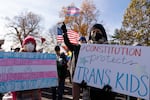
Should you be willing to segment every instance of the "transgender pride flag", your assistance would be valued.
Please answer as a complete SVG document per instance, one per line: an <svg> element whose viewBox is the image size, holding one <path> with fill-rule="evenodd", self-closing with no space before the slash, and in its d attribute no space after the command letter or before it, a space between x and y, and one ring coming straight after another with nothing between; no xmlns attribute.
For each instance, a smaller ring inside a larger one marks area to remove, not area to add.
<svg viewBox="0 0 150 100"><path fill-rule="evenodd" d="M26 90L44 88L53 86L57 86L58 84L58 80L56 62L56 56L55 54L41 53L29 53L21 52L23 53L13 52L0 52L0 93L2 93L10 91L15 91Z"/></svg>
<svg viewBox="0 0 150 100"><path fill-rule="evenodd" d="M72 6L69 6L67 9L67 14L65 15L70 16L79 16L80 12L80 9L76 7Z"/></svg>

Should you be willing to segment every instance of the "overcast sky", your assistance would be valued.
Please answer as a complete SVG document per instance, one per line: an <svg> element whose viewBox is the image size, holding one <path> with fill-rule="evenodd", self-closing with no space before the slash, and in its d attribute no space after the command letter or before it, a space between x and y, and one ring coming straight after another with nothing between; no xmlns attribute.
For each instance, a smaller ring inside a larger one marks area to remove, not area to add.
<svg viewBox="0 0 150 100"><path fill-rule="evenodd" d="M6 33L5 22L6 24L5 17L9 17L11 18L14 16L19 14L25 10L26 11L30 11L41 16L43 17L42 27L44 27L46 31L58 22L62 20L59 17L59 13L62 7L70 5L72 3L74 3L76 7L80 8L81 4L83 0L0 0L0 38L2 38L4 33ZM109 35L114 33L114 29L119 28L121 27L121 23L123 19L123 15L130 2L130 0L93 0L97 8L100 12L100 16L99 17L100 21L103 20L104 27L106 28L108 36Z"/></svg>

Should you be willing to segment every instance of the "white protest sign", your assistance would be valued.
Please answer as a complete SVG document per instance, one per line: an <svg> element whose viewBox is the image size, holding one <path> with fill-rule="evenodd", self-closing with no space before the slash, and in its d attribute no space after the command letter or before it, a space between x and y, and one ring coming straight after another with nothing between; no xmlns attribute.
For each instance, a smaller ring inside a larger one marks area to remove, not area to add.
<svg viewBox="0 0 150 100"><path fill-rule="evenodd" d="M137 46L125 46L111 45L91 44L83 44L80 49L80 52L78 58L77 64L73 81L79 83L83 80L85 80L89 86L91 86L99 88L103 88L104 85L108 84L112 86L113 91L124 94L133 96L138 97L149 100L150 90L150 53L150 49L149 47Z"/></svg>

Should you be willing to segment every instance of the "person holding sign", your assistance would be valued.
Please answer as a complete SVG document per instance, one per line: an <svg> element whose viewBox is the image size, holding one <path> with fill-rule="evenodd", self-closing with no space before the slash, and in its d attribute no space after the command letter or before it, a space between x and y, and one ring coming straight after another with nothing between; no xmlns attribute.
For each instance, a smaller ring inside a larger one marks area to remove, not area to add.
<svg viewBox="0 0 150 100"><path fill-rule="evenodd" d="M111 87L108 85L104 86L104 88L102 89L95 88L93 87L88 87L88 89L86 84L88 84L83 80L81 84L81 85L84 89L83 94L83 100L89 100L89 99L93 100L97 100L101 98L103 98L107 99L108 96L108 100L112 99L111 100L113 99L109 97L112 97L110 92L111 91ZM97 44L107 44L108 40L107 42L107 37L106 32L103 26L104 25L99 24L95 24L95 26L94 24L90 31L89 39L88 43ZM88 95L89 95L91 96L87 98Z"/></svg>
<svg viewBox="0 0 150 100"><path fill-rule="evenodd" d="M105 43L106 45L107 41L107 37L106 32L103 26L104 25L99 24L95 24L91 29L89 37L89 43L98 44L103 44ZM71 44L68 38L67 34L67 30L65 24L63 24L61 28L63 30L64 36L63 34L65 44L69 47L68 48L73 52L72 61L73 64L74 62L74 65L72 69L73 69L73 74L76 66L77 61L80 48L80 45L75 45ZM102 91L102 89L94 88L95 87L90 87L90 99L92 100L96 100L104 97L100 94L106 91L105 90L109 91L110 94L111 88L111 87L107 85L103 90L105 91ZM80 87L85 87L86 89L87 85L86 87L86 82L83 81L81 84L73 83L73 100L79 100L80 94ZM86 100L88 100L87 97ZM106 92L105 94L107 94Z"/></svg>
<svg viewBox="0 0 150 100"><path fill-rule="evenodd" d="M35 89L33 90L28 90L20 91L12 92L13 96L13 100L41 100L41 93L40 89ZM23 41L21 51L19 52L36 52L36 40L31 36L27 36ZM30 69L27 69L27 71L30 71Z"/></svg>
<svg viewBox="0 0 150 100"><path fill-rule="evenodd" d="M106 44L108 43L107 36L105 29L102 24L95 24L91 29L89 37L89 43L96 44ZM110 86L106 84L103 88L104 89L99 89L94 87L90 87L90 99L93 100L99 100L105 98L103 99L110 100L114 100L113 93L112 95L111 88L112 90L111 86Z"/></svg>

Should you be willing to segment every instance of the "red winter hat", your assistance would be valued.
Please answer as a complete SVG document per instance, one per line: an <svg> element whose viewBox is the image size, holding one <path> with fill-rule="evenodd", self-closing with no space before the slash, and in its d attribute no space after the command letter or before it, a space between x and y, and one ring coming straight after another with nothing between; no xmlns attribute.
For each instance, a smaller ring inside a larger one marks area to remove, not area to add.
<svg viewBox="0 0 150 100"><path fill-rule="evenodd" d="M29 42L33 43L36 47L36 39L35 41L34 37L30 36L28 36L23 40L22 47Z"/></svg>

